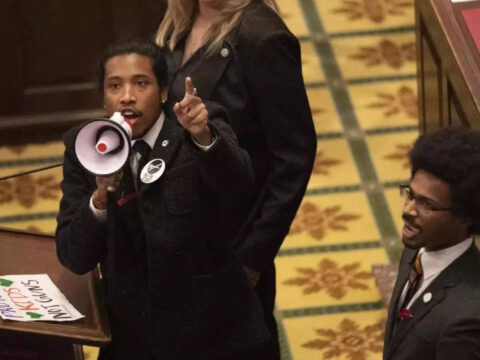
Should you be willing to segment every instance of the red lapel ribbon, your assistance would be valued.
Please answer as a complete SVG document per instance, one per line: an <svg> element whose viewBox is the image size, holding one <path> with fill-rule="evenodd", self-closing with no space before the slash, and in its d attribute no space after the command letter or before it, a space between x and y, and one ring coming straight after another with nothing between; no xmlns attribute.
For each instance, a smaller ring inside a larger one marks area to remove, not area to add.
<svg viewBox="0 0 480 360"><path fill-rule="evenodd" d="M412 318L413 316L410 311L410 310L405 308L401 310L399 314L399 318L402 320L406 319L407 318Z"/></svg>
<svg viewBox="0 0 480 360"><path fill-rule="evenodd" d="M135 192L126 195L118 200L117 203L120 206L122 206L129 201L135 198L139 197L140 192Z"/></svg>

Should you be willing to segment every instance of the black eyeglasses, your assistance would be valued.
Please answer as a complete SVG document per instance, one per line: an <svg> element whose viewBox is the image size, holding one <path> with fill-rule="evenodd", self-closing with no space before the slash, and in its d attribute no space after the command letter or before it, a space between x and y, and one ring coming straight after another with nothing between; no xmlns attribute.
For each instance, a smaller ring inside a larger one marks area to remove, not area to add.
<svg viewBox="0 0 480 360"><path fill-rule="evenodd" d="M417 210L422 213L426 215L430 214L431 212L438 211L450 211L452 208L443 208L435 207L428 199L421 197L417 196L412 190L409 185L400 185L399 188L400 192L400 196L406 201L414 201Z"/></svg>

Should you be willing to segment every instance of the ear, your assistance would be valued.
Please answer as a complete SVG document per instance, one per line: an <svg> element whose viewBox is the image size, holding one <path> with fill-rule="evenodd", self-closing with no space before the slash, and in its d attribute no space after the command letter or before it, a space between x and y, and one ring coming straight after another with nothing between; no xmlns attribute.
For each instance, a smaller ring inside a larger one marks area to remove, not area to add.
<svg viewBox="0 0 480 360"><path fill-rule="evenodd" d="M168 97L168 89L164 88L166 89L162 89L160 93L160 99L162 103L165 103L167 101Z"/></svg>

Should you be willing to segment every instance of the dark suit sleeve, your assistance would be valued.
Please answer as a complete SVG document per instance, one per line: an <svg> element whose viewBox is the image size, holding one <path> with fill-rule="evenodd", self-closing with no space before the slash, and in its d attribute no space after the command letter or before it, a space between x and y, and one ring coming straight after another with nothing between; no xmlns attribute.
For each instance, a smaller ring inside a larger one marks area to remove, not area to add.
<svg viewBox="0 0 480 360"><path fill-rule="evenodd" d="M213 192L225 196L232 192L241 191L246 191L253 183L254 178L253 169L250 158L247 152L239 147L237 138L229 123L228 113L223 107L213 102L208 102L209 119L208 123L209 127L216 138L215 143L206 151L200 151L200 173L205 184Z"/></svg>
<svg viewBox="0 0 480 360"><path fill-rule="evenodd" d="M252 51L241 56L249 56L244 70L248 88L260 121L271 156L269 170L265 185L255 206L256 210L255 218L242 241L239 253L242 262L253 269L260 270L267 264L272 262L287 233L305 192L312 168L316 150L316 137L301 70L300 45L296 38L287 31L277 31L259 41Z"/></svg>
<svg viewBox="0 0 480 360"><path fill-rule="evenodd" d="M60 262L72 271L79 274L85 273L93 269L99 262L106 252L106 225L99 222L94 216L89 206L89 201L94 188L89 182L87 175L76 159L73 149L73 132L68 132L65 138L66 151L64 157L62 189L63 195L57 220L56 238L57 254Z"/></svg>
<svg viewBox="0 0 480 360"><path fill-rule="evenodd" d="M469 360L480 359L480 316L475 318L458 320L454 322L452 326L448 327L440 340L436 352L436 360L449 360L454 359ZM459 306L463 306L460 303Z"/></svg>

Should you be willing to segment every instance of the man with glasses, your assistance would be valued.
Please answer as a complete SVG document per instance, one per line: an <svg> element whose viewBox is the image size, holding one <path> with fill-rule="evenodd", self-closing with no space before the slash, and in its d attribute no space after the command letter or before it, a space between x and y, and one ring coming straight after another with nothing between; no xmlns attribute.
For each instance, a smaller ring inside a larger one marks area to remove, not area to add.
<svg viewBox="0 0 480 360"><path fill-rule="evenodd" d="M400 195L404 198L402 240L405 247L400 262L398 275L390 305L385 337L384 360L448 360L480 359L480 253L475 245L473 234L480 233L480 133L461 128L447 128L431 134L426 134L419 137L410 153L411 169L411 184L400 186Z"/></svg>

